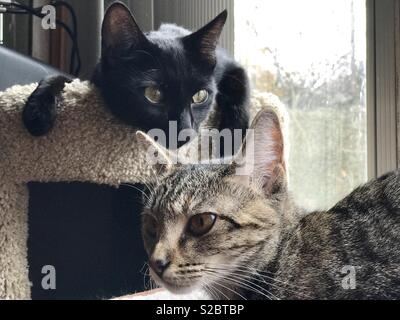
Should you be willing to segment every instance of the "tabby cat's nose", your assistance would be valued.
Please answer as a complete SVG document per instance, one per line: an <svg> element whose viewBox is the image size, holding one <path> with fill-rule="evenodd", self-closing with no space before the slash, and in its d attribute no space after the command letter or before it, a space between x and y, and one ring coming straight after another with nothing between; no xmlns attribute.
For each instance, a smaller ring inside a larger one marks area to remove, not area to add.
<svg viewBox="0 0 400 320"><path fill-rule="evenodd" d="M154 261L153 259L149 261L150 266L157 275L161 277L164 272L169 266L171 263L171 261L159 259L155 259Z"/></svg>

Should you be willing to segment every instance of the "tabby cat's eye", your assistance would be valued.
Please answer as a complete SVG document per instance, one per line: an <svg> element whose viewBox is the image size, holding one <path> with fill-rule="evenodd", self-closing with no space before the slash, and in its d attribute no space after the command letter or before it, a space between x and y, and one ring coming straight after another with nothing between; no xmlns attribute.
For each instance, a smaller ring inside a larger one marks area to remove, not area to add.
<svg viewBox="0 0 400 320"><path fill-rule="evenodd" d="M207 90L204 89L199 91L194 95L193 95L192 99L192 103L195 104L201 104L207 101L209 96L209 95Z"/></svg>
<svg viewBox="0 0 400 320"><path fill-rule="evenodd" d="M189 233L195 236L201 236L207 233L211 230L215 223L217 217L215 214L211 213L200 213L202 214L198 214L191 217L188 223L188 229Z"/></svg>
<svg viewBox="0 0 400 320"><path fill-rule="evenodd" d="M157 238L158 234L158 224L155 218L149 215L145 215L144 218L144 231L147 236L153 239Z"/></svg>
<svg viewBox="0 0 400 320"><path fill-rule="evenodd" d="M160 89L158 87L154 86L149 86L151 87L146 87L144 93L145 96L148 101L154 104L160 103L162 99L162 93Z"/></svg>

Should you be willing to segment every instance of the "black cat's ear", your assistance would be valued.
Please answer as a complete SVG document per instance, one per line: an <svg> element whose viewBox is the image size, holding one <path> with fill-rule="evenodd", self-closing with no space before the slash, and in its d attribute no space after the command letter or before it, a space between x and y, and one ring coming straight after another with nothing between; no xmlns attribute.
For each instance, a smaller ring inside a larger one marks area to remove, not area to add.
<svg viewBox="0 0 400 320"><path fill-rule="evenodd" d="M227 10L225 10L221 13L214 19L206 25L197 31L183 38L183 42L186 49L196 56L196 54L200 62L212 67L214 67L216 63L216 49L217 45L228 15Z"/></svg>
<svg viewBox="0 0 400 320"><path fill-rule="evenodd" d="M103 51L106 50L119 51L139 46L142 42L146 41L146 37L140 29L129 9L124 4L119 2L115 2L107 9L102 26L102 43Z"/></svg>

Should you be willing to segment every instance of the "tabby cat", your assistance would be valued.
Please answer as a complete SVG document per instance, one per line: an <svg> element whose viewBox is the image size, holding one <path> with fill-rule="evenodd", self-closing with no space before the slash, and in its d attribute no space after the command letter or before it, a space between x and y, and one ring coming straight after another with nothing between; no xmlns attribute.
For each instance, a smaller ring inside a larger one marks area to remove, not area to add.
<svg viewBox="0 0 400 320"><path fill-rule="evenodd" d="M198 130L200 124L208 116L214 105L218 105L214 118L218 119L214 125L218 129L248 129L248 109L249 87L247 75L243 68L223 51L217 44L227 18L227 11L223 12L201 29L193 33L181 27L171 24L162 24L159 30L146 33L142 32L128 8L121 3L115 2L107 9L102 26L102 52L101 59L92 77L92 81L100 90L110 111L121 121L145 131L155 128L161 129L168 135L170 121L176 121L178 131L185 129ZM42 81L26 103L23 114L23 121L31 135L40 136L49 132L53 126L56 115L55 108L57 97L66 82L72 81L64 76L54 76Z"/></svg>
<svg viewBox="0 0 400 320"><path fill-rule="evenodd" d="M287 189L283 137L277 115L267 108L259 113L253 123L255 148L242 149L249 155L254 155L253 169L250 175L237 175L238 170L247 164L249 158L237 155L230 164L208 164L163 166L158 182L149 188L143 213L143 237L153 279L160 285L175 293L182 293L197 289L203 289L216 299L400 299L400 172L389 173L358 188L328 211L306 213L294 204Z"/></svg>

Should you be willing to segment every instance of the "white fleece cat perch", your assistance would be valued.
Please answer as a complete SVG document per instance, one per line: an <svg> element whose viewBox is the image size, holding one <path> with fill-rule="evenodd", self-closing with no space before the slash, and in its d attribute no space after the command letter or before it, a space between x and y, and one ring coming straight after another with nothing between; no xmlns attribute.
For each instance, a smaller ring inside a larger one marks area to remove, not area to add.
<svg viewBox="0 0 400 320"><path fill-rule="evenodd" d="M122 182L137 183L150 181L154 173L146 161L144 154L144 147L137 143L136 130L119 122L107 111L97 90L87 82L76 80L66 85L59 103L57 119L53 130L47 135L39 138L31 136L23 126L21 112L27 98L37 85L15 86L0 93L0 299L30 299L30 282L28 276L27 249L28 225L28 195L27 182L69 182L76 181L117 186ZM275 106L283 111L278 99L271 95L259 95L253 101L254 110L264 105Z"/></svg>

